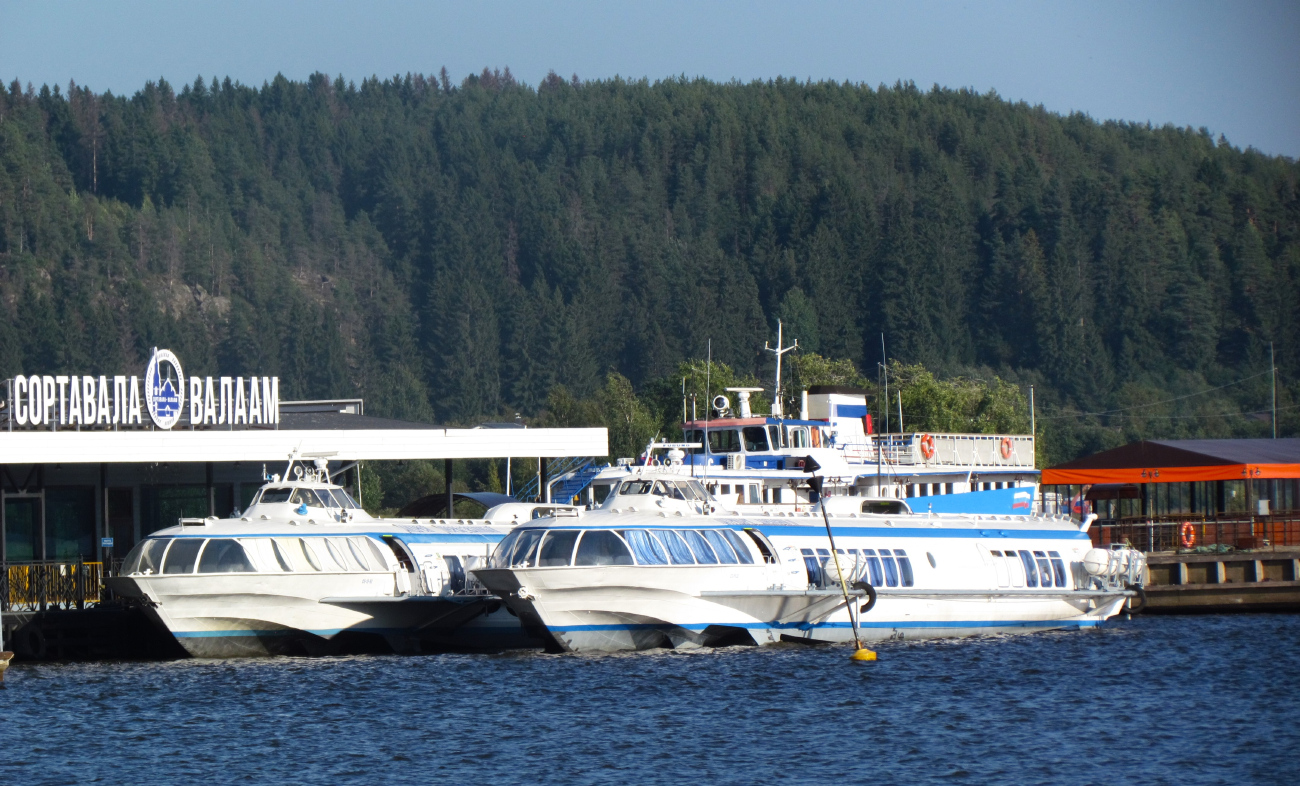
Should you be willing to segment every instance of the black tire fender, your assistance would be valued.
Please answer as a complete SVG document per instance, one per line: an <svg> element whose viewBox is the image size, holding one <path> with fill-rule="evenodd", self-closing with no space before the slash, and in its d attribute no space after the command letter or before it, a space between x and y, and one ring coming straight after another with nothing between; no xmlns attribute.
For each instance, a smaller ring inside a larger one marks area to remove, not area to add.
<svg viewBox="0 0 1300 786"><path fill-rule="evenodd" d="M1131 614L1136 614L1141 612L1147 604L1147 597L1144 589L1142 586L1130 584L1127 589L1137 593L1137 599L1131 598L1128 601L1128 612ZM1135 600L1140 601L1137 605L1133 605Z"/></svg>
<svg viewBox="0 0 1300 786"><path fill-rule="evenodd" d="M862 581L858 581L853 584L853 589L865 591L867 600L859 609L859 613L867 613L873 608L877 601L877 593L874 587L869 583Z"/></svg>
<svg viewBox="0 0 1300 786"><path fill-rule="evenodd" d="M43 660L47 654L47 643L45 635L39 626L30 624L21 631L15 642L15 647L24 660Z"/></svg>

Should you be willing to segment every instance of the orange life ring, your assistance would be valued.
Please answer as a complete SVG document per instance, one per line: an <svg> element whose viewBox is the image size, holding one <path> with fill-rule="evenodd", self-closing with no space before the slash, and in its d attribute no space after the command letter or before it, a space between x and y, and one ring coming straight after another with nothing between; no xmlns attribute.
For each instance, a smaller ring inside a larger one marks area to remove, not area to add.
<svg viewBox="0 0 1300 786"><path fill-rule="evenodd" d="M1190 548L1194 547L1196 540L1195 528L1191 522L1184 522L1180 528L1181 542L1184 548Z"/></svg>
<svg viewBox="0 0 1300 786"><path fill-rule="evenodd" d="M920 451L924 459L929 460L935 455L935 444L933 436L929 434L923 434L919 440Z"/></svg>
<svg viewBox="0 0 1300 786"><path fill-rule="evenodd" d="M999 450L1003 459L1009 459L1012 453L1013 446L1009 437L1003 437L1001 440Z"/></svg>

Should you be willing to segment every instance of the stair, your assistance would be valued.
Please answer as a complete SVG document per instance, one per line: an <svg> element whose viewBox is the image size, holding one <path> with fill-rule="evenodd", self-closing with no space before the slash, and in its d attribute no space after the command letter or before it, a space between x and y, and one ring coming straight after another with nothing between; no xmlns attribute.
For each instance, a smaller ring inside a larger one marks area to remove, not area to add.
<svg viewBox="0 0 1300 786"><path fill-rule="evenodd" d="M589 460L587 464L581 466L566 477L558 487L552 486L552 501L558 504L571 504L574 497L584 491L597 474L601 471L602 467Z"/></svg>

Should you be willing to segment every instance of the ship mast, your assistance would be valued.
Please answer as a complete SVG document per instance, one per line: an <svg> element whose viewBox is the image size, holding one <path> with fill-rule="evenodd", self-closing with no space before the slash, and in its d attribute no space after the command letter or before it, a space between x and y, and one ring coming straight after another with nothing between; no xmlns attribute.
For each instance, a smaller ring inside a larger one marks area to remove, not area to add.
<svg viewBox="0 0 1300 786"><path fill-rule="evenodd" d="M782 355L798 348L797 338L790 347L782 347L783 338L782 327L782 322L778 319L778 347L772 348L766 341L764 350L771 352L775 355L776 365L774 395L772 407L772 416L777 417L782 417L782 405L780 396L781 386L781 369Z"/></svg>

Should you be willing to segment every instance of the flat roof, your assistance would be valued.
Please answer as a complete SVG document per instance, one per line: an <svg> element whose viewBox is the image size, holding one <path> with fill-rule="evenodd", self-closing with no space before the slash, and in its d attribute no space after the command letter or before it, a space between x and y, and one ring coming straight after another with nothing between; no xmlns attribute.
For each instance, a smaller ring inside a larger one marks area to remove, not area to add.
<svg viewBox="0 0 1300 786"><path fill-rule="evenodd" d="M104 430L14 431L0 430L0 464L271 461L286 459L295 450L301 453L334 453L333 461L468 458L525 458L609 455L606 428L454 428L336 412L284 412L279 429L259 428L236 430Z"/></svg>
<svg viewBox="0 0 1300 786"><path fill-rule="evenodd" d="M1164 483L1221 480L1300 478L1300 438L1279 439L1163 440L1140 441L1065 463L1043 470L1041 482L1045 485L1064 485L1110 483Z"/></svg>

